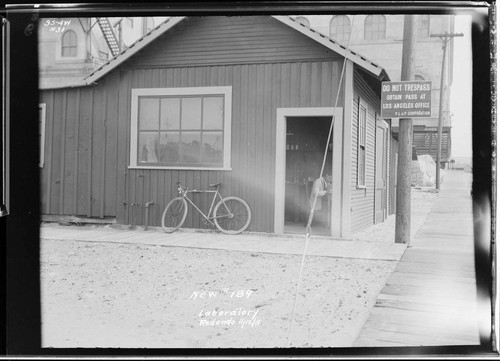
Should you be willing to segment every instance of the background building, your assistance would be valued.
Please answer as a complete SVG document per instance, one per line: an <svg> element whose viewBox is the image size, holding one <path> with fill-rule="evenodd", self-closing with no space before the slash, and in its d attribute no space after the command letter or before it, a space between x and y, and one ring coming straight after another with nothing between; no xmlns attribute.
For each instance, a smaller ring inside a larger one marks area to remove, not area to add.
<svg viewBox="0 0 500 361"><path fill-rule="evenodd" d="M391 15L371 14L366 15L301 16L297 19L306 26L310 26L314 29L349 47L352 51L359 52L386 69L392 81L399 81L401 77L401 66L403 38L404 15ZM417 155L429 154L436 159L438 141L437 134L443 51L443 41L438 37L430 36L434 34L454 33L454 15L417 15L418 33L415 66L415 80L432 80L432 117L413 120L414 128L413 146ZM453 80L453 59L454 43L452 38L448 44L448 51L445 61L444 98L442 120L443 129L442 136L442 152L441 159L443 163L450 160L451 138L450 87ZM398 133L398 119L394 119L392 123L392 129L394 133Z"/></svg>
<svg viewBox="0 0 500 361"><path fill-rule="evenodd" d="M83 78L90 73L111 59L164 21L167 17L123 17L107 18L48 18L39 20L39 53L40 89L83 85Z"/></svg>

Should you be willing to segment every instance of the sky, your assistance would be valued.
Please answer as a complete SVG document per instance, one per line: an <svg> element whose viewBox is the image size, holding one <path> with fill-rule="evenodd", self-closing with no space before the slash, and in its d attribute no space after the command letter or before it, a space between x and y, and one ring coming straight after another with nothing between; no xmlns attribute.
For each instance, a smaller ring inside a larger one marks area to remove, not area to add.
<svg viewBox="0 0 500 361"><path fill-rule="evenodd" d="M472 58L470 29L471 23L471 15L457 15L455 19L455 33L463 33L464 37L456 37L454 40L454 59L453 63L454 71L450 97L450 110L452 117L452 145L451 158L463 157L472 158L472 104L471 100L472 94Z"/></svg>

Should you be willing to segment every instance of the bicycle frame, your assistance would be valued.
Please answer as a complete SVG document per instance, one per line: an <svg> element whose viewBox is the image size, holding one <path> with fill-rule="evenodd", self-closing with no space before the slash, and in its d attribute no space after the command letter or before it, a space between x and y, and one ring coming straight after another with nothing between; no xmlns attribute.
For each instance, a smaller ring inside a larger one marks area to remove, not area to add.
<svg viewBox="0 0 500 361"><path fill-rule="evenodd" d="M219 197L219 201L223 199L219 191L219 187L214 190L202 190L190 189L187 187L182 187L178 181L178 190L179 194L191 204L204 218L208 222L212 225L215 225L213 221L216 218L227 217L227 215L222 216L218 217L212 216L211 218L210 215L214 208L215 202L217 198L217 194ZM210 207L206 215L188 196L189 193L214 193ZM226 210L228 210L226 205Z"/></svg>

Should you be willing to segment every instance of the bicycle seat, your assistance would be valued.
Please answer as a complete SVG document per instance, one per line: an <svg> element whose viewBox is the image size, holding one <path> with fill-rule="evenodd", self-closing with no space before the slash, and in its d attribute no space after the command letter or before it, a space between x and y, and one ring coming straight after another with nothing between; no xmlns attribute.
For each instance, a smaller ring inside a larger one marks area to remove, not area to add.
<svg viewBox="0 0 500 361"><path fill-rule="evenodd" d="M213 184L209 184L209 187L220 187L221 186L221 182Z"/></svg>

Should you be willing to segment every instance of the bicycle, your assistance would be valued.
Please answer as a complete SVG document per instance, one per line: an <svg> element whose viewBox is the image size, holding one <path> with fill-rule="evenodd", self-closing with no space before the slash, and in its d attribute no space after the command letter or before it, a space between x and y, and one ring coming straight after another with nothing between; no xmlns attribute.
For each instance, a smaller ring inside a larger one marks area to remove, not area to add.
<svg viewBox="0 0 500 361"><path fill-rule="evenodd" d="M248 226L251 220L251 212L250 208L246 202L240 198L232 196L222 198L219 189L222 183L211 184L208 186L216 190L202 190L190 189L181 185L181 182L177 182L177 188L180 195L169 202L165 208L162 215L161 223L163 230L167 233L172 233L179 229L186 219L187 213L188 201L203 217L202 221L206 224L210 224L217 227L220 231L226 234L238 234L244 231ZM191 193L214 193L210 208L206 215L200 210L188 196ZM217 196L220 198L219 202L214 206ZM213 217L210 216L213 209Z"/></svg>

